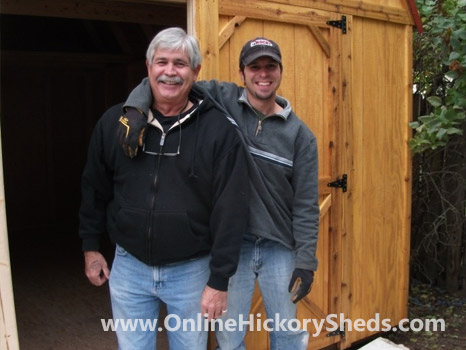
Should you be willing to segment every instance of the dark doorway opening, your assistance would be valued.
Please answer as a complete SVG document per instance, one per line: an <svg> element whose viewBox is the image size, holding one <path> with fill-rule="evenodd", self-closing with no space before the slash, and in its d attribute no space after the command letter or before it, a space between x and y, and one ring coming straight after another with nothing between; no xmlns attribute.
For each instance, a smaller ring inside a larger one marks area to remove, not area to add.
<svg viewBox="0 0 466 350"><path fill-rule="evenodd" d="M155 14L164 11L179 14L171 17L171 23L137 23L105 18L105 11L101 19L76 18L71 14L61 17L40 15L20 9L25 13L3 12L10 9L1 8L1 129L7 222L18 333L21 349L116 349L116 340L113 332L104 332L100 320L112 318L107 286L99 288L90 285L83 273L83 261L78 234L78 211L80 200L80 178L87 154L88 141L96 121L108 107L124 100L133 87L146 75L145 54L149 42L158 31L169 26L186 27L186 6L164 4L151 6ZM111 261L113 253L111 245L106 243L105 253ZM131 8L141 6L136 2Z"/></svg>

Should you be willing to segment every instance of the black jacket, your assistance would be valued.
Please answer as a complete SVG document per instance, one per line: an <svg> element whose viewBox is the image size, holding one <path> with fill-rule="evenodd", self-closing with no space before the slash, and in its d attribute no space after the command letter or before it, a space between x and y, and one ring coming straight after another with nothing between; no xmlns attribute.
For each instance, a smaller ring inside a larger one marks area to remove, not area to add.
<svg viewBox="0 0 466 350"><path fill-rule="evenodd" d="M246 152L235 127L207 100L203 100L198 107L177 126L172 127L167 133L162 153L175 154L180 144L180 153L176 156L147 154L147 152L160 153L159 147L162 132L150 123L146 136L145 153L140 149L137 156L131 159L125 155L116 137L119 117L123 114L122 103L107 110L97 124L91 138L87 162L82 177L82 201L80 211L80 236L83 241L83 251L99 250L101 236L108 230L111 240L148 265L159 265L196 258L211 253L209 287L226 291L229 277L235 273L243 234L247 228L249 191ZM192 90L190 97L198 100L200 96Z"/></svg>

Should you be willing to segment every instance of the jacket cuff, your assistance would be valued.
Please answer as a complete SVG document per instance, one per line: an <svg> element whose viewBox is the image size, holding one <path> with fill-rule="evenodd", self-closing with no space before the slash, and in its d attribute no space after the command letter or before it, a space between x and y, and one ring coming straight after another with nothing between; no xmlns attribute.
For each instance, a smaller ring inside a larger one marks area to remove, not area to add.
<svg viewBox="0 0 466 350"><path fill-rule="evenodd" d="M83 239L82 244L82 251L99 251L100 247L100 240L98 239Z"/></svg>
<svg viewBox="0 0 466 350"><path fill-rule="evenodd" d="M222 291L226 291L228 290L228 286L229 278L225 278L220 276L216 276L211 274L207 283L208 286L216 290Z"/></svg>

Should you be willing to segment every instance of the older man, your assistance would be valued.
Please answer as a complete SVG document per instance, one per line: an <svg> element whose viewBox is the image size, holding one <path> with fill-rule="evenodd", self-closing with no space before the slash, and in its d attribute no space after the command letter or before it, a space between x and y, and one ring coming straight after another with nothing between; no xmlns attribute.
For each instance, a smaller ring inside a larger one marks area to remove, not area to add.
<svg viewBox="0 0 466 350"><path fill-rule="evenodd" d="M236 269L243 234L246 230L248 207L248 173L245 149L235 128L227 119L218 116L221 112L193 85L200 69L201 57L196 39L178 28L169 28L156 35L147 51L147 72L153 100L146 117L138 121L137 129L144 135L144 142L140 150L127 157L115 138L125 139L134 134L134 127L123 114L122 104L109 108L97 124L90 143L88 159L82 178L82 202L80 210L80 230L85 258L85 272L91 283L100 286L109 278L113 315L120 323L117 333L119 349L154 349L157 335L140 324L133 330L123 331L122 322L142 320L142 324L157 319L161 303L165 303L172 322L168 335L171 349L206 349L207 330L199 326L176 329L182 319L199 321L201 315L209 319L217 318L226 312L228 282ZM99 243L106 230L117 246L111 274L104 257L99 253Z"/></svg>

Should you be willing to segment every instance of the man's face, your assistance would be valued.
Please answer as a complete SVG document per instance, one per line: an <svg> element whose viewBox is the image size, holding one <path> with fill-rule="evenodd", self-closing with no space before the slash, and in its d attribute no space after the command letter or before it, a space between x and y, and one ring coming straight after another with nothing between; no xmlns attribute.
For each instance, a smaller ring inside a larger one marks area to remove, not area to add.
<svg viewBox="0 0 466 350"><path fill-rule="evenodd" d="M189 92L199 73L200 66L193 70L190 65L189 55L180 50L158 49L154 54L152 64L146 63L150 83L153 95L157 103L182 103L187 99Z"/></svg>
<svg viewBox="0 0 466 350"><path fill-rule="evenodd" d="M275 94L280 85L282 74L279 63L269 57L264 56L257 59L250 64L244 67L244 72L239 72L248 93L248 99L266 100L275 99Z"/></svg>

